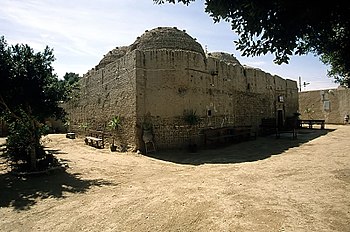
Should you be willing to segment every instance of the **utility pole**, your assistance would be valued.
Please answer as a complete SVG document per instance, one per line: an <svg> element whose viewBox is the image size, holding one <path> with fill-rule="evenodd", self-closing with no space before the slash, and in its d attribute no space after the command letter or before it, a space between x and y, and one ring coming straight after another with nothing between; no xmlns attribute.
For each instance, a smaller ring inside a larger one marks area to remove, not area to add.
<svg viewBox="0 0 350 232"><path fill-rule="evenodd" d="M303 91L302 90L302 83L300 75L299 77L299 92ZM304 82L303 85L305 89L306 87L306 86L310 84L309 82Z"/></svg>

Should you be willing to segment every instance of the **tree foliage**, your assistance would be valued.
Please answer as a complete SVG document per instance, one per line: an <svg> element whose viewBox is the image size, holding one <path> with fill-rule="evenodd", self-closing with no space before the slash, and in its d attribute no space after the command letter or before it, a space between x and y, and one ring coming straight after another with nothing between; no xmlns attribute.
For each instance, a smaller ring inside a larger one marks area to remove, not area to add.
<svg viewBox="0 0 350 232"><path fill-rule="evenodd" d="M121 120L120 116L114 116L108 124L109 129L113 131L119 129L121 126Z"/></svg>
<svg viewBox="0 0 350 232"><path fill-rule="evenodd" d="M80 89L79 82L80 78L79 74L71 72L66 72L64 76L63 75L63 80L59 80L60 89L61 88L66 90L66 91L69 95L67 100L71 100L72 98L76 98L75 99L79 96L79 92L78 90Z"/></svg>
<svg viewBox="0 0 350 232"><path fill-rule="evenodd" d="M28 164L31 169L36 169L37 165L38 159L42 158L43 149L40 143L40 138L45 132L45 120L50 117L61 119L65 116L65 112L59 105L60 101L68 99L69 91L59 81L53 71L52 63L54 60L53 50L48 47L45 48L43 52L35 52L32 48L27 45L19 44L13 46L9 46L2 35L0 39L0 112L9 127L9 133L7 147L8 153L10 157L16 160L21 160Z"/></svg>
<svg viewBox="0 0 350 232"><path fill-rule="evenodd" d="M263 1L259 0L205 0L206 6L205 11L217 22L221 20L229 21L232 26L232 30L238 34L239 38L235 43L238 50L241 51L243 56L257 56L272 53L275 57L274 61L278 64L287 63L292 55L301 55L309 53L319 56L321 61L326 64L330 65L329 76L334 77L337 82L349 86L350 70L350 1L335 0L331 2L323 1L287 1L267 0ZM155 3L162 4L168 2L172 3L181 2L187 5L196 0L154 0Z"/></svg>
<svg viewBox="0 0 350 232"><path fill-rule="evenodd" d="M77 83L80 79L80 78L79 74L78 74L71 72L66 72L64 76L63 75L63 80L60 81L68 85L72 86Z"/></svg>

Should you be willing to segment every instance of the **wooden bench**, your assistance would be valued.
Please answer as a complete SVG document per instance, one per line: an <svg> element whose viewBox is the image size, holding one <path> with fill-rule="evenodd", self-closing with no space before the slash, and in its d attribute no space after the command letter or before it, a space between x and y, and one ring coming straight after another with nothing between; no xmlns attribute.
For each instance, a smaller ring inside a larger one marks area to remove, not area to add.
<svg viewBox="0 0 350 232"><path fill-rule="evenodd" d="M283 133L291 133L293 139L297 139L297 134L298 122L297 118L293 117L287 117L285 121L283 126L279 128L278 126L277 129L277 138L280 138L280 134Z"/></svg>
<svg viewBox="0 0 350 232"><path fill-rule="evenodd" d="M66 138L75 139L75 133L69 132L70 133L66 133Z"/></svg>
<svg viewBox="0 0 350 232"><path fill-rule="evenodd" d="M231 142L238 141L246 140L250 138L251 138L252 131L251 130L251 126L244 126L240 127L231 127L213 128L205 129L201 132L204 136L204 144L207 145L213 145L226 144ZM256 133L255 136L253 137L256 137Z"/></svg>
<svg viewBox="0 0 350 232"><path fill-rule="evenodd" d="M260 134L263 136L274 134L275 134L277 138L278 131L277 128L276 118L265 118L261 119L261 124L259 125L260 129Z"/></svg>
<svg viewBox="0 0 350 232"><path fill-rule="evenodd" d="M325 129L325 120L317 120L311 119L308 119L304 120L298 120L299 124L299 127L301 127L304 125L302 124L307 124L309 129L313 129L313 125L320 125L321 130L322 129Z"/></svg>
<svg viewBox="0 0 350 232"><path fill-rule="evenodd" d="M246 140L252 138L256 139L257 133L252 131L252 126L236 126L238 127L233 127L233 135L240 140Z"/></svg>
<svg viewBox="0 0 350 232"><path fill-rule="evenodd" d="M85 139L85 144L98 148L104 148L104 133L101 131L95 131L90 133L90 136L86 136Z"/></svg>
<svg viewBox="0 0 350 232"><path fill-rule="evenodd" d="M89 136L85 137L85 144L98 148L104 148L104 144L103 139Z"/></svg>
<svg viewBox="0 0 350 232"><path fill-rule="evenodd" d="M262 136L267 135L275 134L276 138L280 138L280 135L283 133L290 133L292 134L292 138L295 139L297 138L297 126L296 119L294 118L286 118L286 120L284 126L281 126L279 127L275 118L264 118L266 119L262 119L260 127Z"/></svg>
<svg viewBox="0 0 350 232"><path fill-rule="evenodd" d="M205 144L213 144L224 143L228 141L229 139L233 137L228 128L210 128L204 131L203 132L205 140Z"/></svg>

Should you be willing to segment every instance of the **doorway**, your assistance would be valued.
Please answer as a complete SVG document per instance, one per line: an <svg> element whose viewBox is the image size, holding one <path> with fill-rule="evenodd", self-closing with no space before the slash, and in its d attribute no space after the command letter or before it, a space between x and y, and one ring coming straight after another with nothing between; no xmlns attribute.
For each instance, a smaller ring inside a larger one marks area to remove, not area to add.
<svg viewBox="0 0 350 232"><path fill-rule="evenodd" d="M284 124L284 114L283 110L277 110L277 123L278 129L279 129L283 128Z"/></svg>

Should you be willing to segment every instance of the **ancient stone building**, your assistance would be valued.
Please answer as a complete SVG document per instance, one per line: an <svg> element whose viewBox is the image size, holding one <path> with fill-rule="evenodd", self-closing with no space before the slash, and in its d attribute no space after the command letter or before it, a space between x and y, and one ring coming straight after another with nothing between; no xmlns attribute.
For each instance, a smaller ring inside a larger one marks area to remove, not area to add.
<svg viewBox="0 0 350 232"><path fill-rule="evenodd" d="M118 47L107 53L97 66L85 74L81 81L80 98L72 100L66 108L69 113L70 122L74 130L79 130L79 126L87 122L90 128L104 130L111 118L117 115L122 118L122 127L118 132L118 142L129 146L130 149L138 149L143 147L142 134L142 127L145 122L153 125L154 140L158 148L177 148L185 146L191 137L195 137L197 141L201 142L201 130L205 128L250 125L257 130L262 118L278 118L282 120L298 111L298 91L296 82L273 75L252 67L242 66L234 56L226 53L216 52L205 54L201 45L184 31L176 28L160 27L143 33L131 46ZM198 125L191 126L183 118L189 114L196 115L201 119Z"/></svg>
<svg viewBox="0 0 350 232"><path fill-rule="evenodd" d="M323 119L327 123L340 124L344 123L344 115L350 115L350 90L347 88L340 87L336 89L331 89L319 90L303 92L299 93L299 101L300 105L299 110L302 119Z"/></svg>

